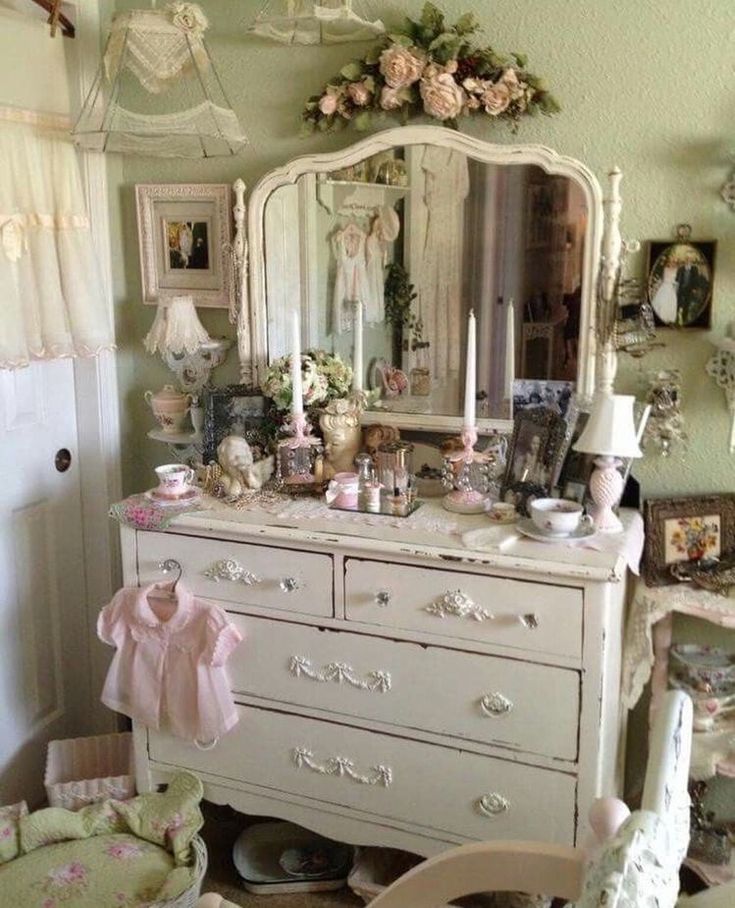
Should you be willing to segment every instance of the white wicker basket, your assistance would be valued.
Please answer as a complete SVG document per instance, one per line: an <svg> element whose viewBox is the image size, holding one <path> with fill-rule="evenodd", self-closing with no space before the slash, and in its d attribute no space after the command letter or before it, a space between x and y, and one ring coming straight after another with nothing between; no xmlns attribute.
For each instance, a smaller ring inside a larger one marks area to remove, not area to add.
<svg viewBox="0 0 735 908"><path fill-rule="evenodd" d="M200 895L202 883L207 869L207 851L203 840L197 835L191 841L194 864L195 878L191 886L175 900L164 902L151 903L149 908L195 908Z"/></svg>
<svg viewBox="0 0 735 908"><path fill-rule="evenodd" d="M136 795L133 767L133 752L132 733L123 733L53 741L48 744L46 771L44 782L50 806L77 810L91 803L111 798L122 800L128 799Z"/></svg>

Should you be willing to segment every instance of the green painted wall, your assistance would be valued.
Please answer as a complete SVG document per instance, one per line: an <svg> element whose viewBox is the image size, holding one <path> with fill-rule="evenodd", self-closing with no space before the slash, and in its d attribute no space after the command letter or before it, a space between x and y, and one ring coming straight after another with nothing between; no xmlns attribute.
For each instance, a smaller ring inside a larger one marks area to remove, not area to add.
<svg viewBox="0 0 735 908"><path fill-rule="evenodd" d="M665 461L652 455L636 467L648 495L733 490L733 457L727 453L728 417L723 396L702 371L711 350L709 339L722 333L735 312L735 217L717 196L729 166L735 101L732 43L732 0L616 0L495 0L491 3L446 0L443 7L451 17L473 8L485 26L487 41L501 50L526 51L531 69L544 76L564 107L560 116L524 121L517 135L483 120L465 128L493 142L540 142L588 163L601 180L614 163L624 170L624 235L633 238L668 238L677 222L690 222L696 237L719 240L713 333L661 331L666 347L637 363L622 359L618 390L642 394L645 369L681 368L685 379L683 409L692 441ZM303 101L362 47L294 48L267 43L244 33L261 0L201 0L212 23L209 42L230 98L252 143L240 157L194 162L129 158L111 164L111 175L121 399L124 422L124 484L127 492L152 484L151 466L167 457L163 447L144 438L153 420L142 399L144 389L160 387L170 375L160 361L145 354L140 343L153 318L153 308L141 305L133 185L145 181L232 181L240 175L251 185L266 171L303 152L335 150L352 142L354 133L299 138L299 114ZM371 0L371 7L387 20L420 10L421 2L385 5ZM212 334L229 330L223 313L204 313L203 321ZM235 380L235 358L217 372L217 381ZM119 0L117 10L141 4Z"/></svg>

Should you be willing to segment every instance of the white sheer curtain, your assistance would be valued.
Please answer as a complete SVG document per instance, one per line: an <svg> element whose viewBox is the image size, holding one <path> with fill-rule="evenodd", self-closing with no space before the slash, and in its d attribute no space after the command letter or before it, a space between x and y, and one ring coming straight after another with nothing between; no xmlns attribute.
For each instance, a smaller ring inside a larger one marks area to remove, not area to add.
<svg viewBox="0 0 735 908"><path fill-rule="evenodd" d="M68 134L70 125L66 117L0 106L0 329L0 369L26 366L35 359L93 355L114 346L114 338L94 253L76 154Z"/></svg>

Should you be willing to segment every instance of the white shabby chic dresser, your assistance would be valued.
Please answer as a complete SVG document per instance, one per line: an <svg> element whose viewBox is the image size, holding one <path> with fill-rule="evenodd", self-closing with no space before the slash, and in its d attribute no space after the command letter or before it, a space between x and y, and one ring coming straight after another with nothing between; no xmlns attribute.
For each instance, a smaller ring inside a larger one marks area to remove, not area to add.
<svg viewBox="0 0 735 908"><path fill-rule="evenodd" d="M427 855L468 840L540 838L568 845L580 840L592 799L620 792L623 721L619 695L626 574L625 559L607 552L518 541L497 555L464 550L459 536L441 529L377 527L344 521L274 517L262 512L237 512L212 502L212 509L178 518L166 532L122 530L125 582L131 586L161 580L160 562L173 557L183 566L183 583L197 595L219 602L229 613L245 638L229 661L229 677L242 719L221 741L195 744L136 727L136 768L139 791L161 782L180 766L196 771L205 782L207 798L248 813L286 818L343 841L397 847ZM484 519L444 515L468 530Z"/></svg>

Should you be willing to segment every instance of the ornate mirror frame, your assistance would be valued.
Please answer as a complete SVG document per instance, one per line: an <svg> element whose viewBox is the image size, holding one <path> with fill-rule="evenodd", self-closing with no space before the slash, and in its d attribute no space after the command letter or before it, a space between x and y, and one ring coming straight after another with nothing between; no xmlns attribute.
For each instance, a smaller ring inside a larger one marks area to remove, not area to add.
<svg viewBox="0 0 735 908"><path fill-rule="evenodd" d="M243 292L242 306L238 323L238 347L241 358L241 382L258 385L268 364L268 326L265 235L265 207L272 193L281 186L293 184L304 174L323 174L348 167L366 158L396 147L423 145L436 145L460 152L480 162L502 165L537 165L549 174L565 176L575 181L583 191L589 212L582 269L583 286L580 322L577 393L584 398L592 398L596 385L596 291L604 222L604 210L602 190L596 177L583 163L541 145L493 144L466 134L438 126L405 126L378 132L337 152L301 156L266 174L253 189L248 205L249 277L249 306ZM448 431L461 429L462 417L369 411L365 411L362 418L363 424L378 423L392 425L403 429ZM512 431L513 421L509 419L478 418L478 431L484 434L499 430L505 432Z"/></svg>

